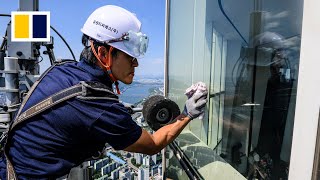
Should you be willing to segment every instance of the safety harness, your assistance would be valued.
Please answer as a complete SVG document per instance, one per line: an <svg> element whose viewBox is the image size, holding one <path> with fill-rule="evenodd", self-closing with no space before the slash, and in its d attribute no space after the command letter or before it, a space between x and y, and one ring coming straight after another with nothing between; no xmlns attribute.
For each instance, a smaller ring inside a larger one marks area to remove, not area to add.
<svg viewBox="0 0 320 180"><path fill-rule="evenodd" d="M112 71L111 70L112 62L112 58L111 53L114 48L111 45L109 50L108 52L108 56L106 64L103 63L100 59L95 49L93 43L94 45L94 41L92 40L90 40L90 45L91 49L94 54L96 58L99 62L106 70L106 71L111 79L115 85L117 93L118 94L120 94L119 85L118 81L117 80L113 75Z"/></svg>
<svg viewBox="0 0 320 180"><path fill-rule="evenodd" d="M11 141L12 135L13 130L19 125L24 122L46 110L56 105L69 99L77 97L77 98L89 100L98 99L102 99L111 100L119 102L118 96L114 94L113 89L101 83L97 82L93 82L81 81L77 84L68 88L62 90L52 95L38 103L26 110L21 114L21 112L25 105L28 100L35 89L41 81L54 67L62 65L66 63L74 62L76 61L64 61L55 64L47 69L33 85L27 94L22 103L16 116L14 121L12 121L7 131L2 134L1 141L0 143L4 142L3 152L5 156L7 163L7 180L14 180L18 179L9 156L9 149Z"/></svg>

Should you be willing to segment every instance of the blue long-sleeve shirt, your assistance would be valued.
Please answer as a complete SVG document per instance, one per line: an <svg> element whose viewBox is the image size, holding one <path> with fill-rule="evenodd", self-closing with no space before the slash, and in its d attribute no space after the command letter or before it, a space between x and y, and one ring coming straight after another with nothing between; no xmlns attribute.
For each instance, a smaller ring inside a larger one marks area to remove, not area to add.
<svg viewBox="0 0 320 180"><path fill-rule="evenodd" d="M123 149L132 144L138 140L142 132L141 128L134 122L124 106L120 102L109 100L87 100L76 98L72 98L53 107L33 117L14 129L10 146L9 155L19 179L41 179L56 178L64 175L68 173L72 167L77 166L103 148L106 143L110 144L115 150ZM54 68L44 77L29 99L22 111L22 112L51 95L61 90L79 83L79 81L93 81L100 82L110 87L112 86L107 74L100 67L88 65L84 59L77 63L69 63ZM0 178L5 180L6 174L6 167L5 160L2 156L0 159Z"/></svg>

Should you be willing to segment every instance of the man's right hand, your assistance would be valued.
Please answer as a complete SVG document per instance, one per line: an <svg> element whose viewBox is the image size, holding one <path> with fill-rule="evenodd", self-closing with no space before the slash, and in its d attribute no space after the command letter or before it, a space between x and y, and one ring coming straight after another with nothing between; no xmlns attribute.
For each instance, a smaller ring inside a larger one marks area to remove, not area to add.
<svg viewBox="0 0 320 180"><path fill-rule="evenodd" d="M140 138L136 142L124 149L124 150L132 152L137 152L152 155L158 153L162 149L173 141L181 132L192 119L196 118L204 112L204 109L207 102L207 95L208 91L205 85L203 91L197 91L192 94L186 102L184 110L182 114L186 115L188 117L182 116L178 116L175 122L169 124L162 127L152 134L143 129Z"/></svg>
<svg viewBox="0 0 320 180"><path fill-rule="evenodd" d="M197 118L197 117L203 113L205 105L206 105L207 101L207 91L204 92L198 91L197 92L193 94L193 96L188 99L185 104L184 110L182 114L186 115L187 116L191 119Z"/></svg>

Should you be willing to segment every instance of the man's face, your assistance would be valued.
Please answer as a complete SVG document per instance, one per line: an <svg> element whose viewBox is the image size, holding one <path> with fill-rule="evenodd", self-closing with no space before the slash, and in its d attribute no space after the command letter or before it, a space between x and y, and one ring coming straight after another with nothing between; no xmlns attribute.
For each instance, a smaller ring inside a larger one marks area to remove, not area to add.
<svg viewBox="0 0 320 180"><path fill-rule="evenodd" d="M115 55L112 59L112 64L111 69L114 77L118 80L126 84L131 84L133 80L135 69L135 67L138 67L138 61L132 57L121 51L118 51L116 57Z"/></svg>

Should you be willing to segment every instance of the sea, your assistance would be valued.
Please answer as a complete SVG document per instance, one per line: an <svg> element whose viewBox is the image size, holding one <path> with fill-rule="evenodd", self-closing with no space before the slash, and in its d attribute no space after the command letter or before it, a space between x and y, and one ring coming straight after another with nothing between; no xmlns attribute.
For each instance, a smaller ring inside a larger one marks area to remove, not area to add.
<svg viewBox="0 0 320 180"><path fill-rule="evenodd" d="M119 83L119 87L121 92L121 95L119 95L119 99L124 102L127 103L131 104L136 105L147 99L149 97L153 95L162 95L164 87L163 89L164 84L163 82L163 78L158 77L156 78L143 78L135 80L134 80L132 84L128 85L122 84L124 83Z"/></svg>

